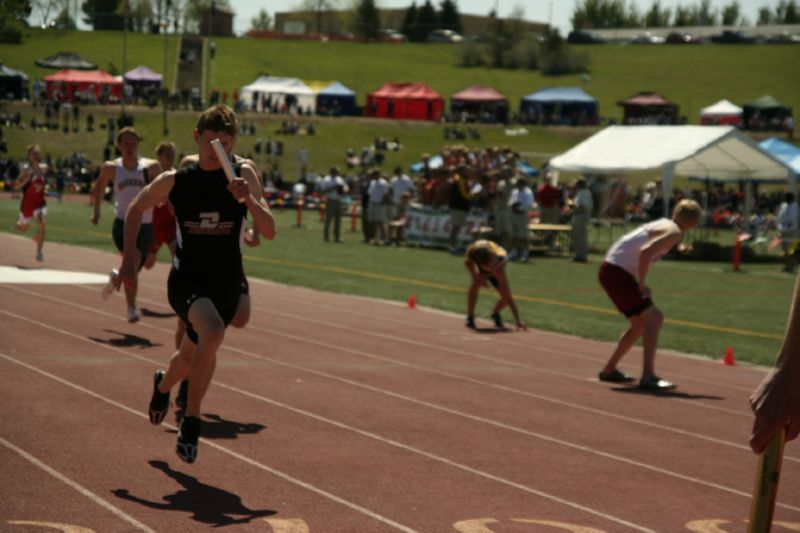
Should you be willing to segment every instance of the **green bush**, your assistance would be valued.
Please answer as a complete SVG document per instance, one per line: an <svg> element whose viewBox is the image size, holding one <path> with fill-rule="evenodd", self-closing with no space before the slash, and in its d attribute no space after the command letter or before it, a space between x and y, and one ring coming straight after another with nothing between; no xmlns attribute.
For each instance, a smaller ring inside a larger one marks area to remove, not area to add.
<svg viewBox="0 0 800 533"><path fill-rule="evenodd" d="M468 68L486 66L487 62L486 53L483 46L479 43L469 40L465 40L458 44L455 51L457 60L457 65L461 67L466 67Z"/></svg>
<svg viewBox="0 0 800 533"><path fill-rule="evenodd" d="M5 20L0 20L0 43L19 44L22 42L22 27L20 22L12 19L7 19Z"/></svg>
<svg viewBox="0 0 800 533"><path fill-rule="evenodd" d="M589 57L587 53L579 53L571 51L568 47L562 47L552 50L548 50L542 58L541 70L543 74L553 76L580 73L586 71L589 64Z"/></svg>

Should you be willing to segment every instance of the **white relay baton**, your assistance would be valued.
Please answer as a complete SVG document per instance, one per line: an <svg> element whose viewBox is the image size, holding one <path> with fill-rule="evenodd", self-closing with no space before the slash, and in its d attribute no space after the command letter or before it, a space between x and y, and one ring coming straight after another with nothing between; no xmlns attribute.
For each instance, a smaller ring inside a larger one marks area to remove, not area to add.
<svg viewBox="0 0 800 533"><path fill-rule="evenodd" d="M216 154L217 158L220 162L223 170L230 184L236 177L233 167L218 137L210 142ZM244 203L245 199L238 199L239 203Z"/></svg>

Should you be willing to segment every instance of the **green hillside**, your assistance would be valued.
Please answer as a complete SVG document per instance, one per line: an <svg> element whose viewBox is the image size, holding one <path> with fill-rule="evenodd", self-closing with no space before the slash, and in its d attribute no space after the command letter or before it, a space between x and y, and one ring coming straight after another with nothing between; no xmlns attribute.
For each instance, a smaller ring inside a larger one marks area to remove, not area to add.
<svg viewBox="0 0 800 533"><path fill-rule="evenodd" d="M338 80L356 91L362 104L367 93L390 81L426 82L446 97L474 84L489 84L508 96L514 109L518 107L520 97L546 86L581 85L600 101L600 115L618 118L621 112L615 102L641 90L654 90L677 102L691 122L697 122L699 109L724 97L740 105L764 94L771 94L796 110L800 110L800 69L796 68L800 47L791 45L760 45L744 46L706 45L688 46L608 45L579 47L591 55L589 82L581 82L581 76L545 77L536 71L517 71L481 68L458 68L456 64L453 46L444 44L366 44L346 42L275 41L240 38L215 38L217 50L211 84L230 93L263 74L296 77L308 80ZM63 50L75 51L106 69L111 63L122 69L122 34L118 32L63 32L32 30L22 45L0 45L0 61L26 72L33 78L52 73L34 65L35 59ZM128 68L141 64L163 72L163 36L128 34ZM170 36L168 82L175 64L175 39Z"/></svg>

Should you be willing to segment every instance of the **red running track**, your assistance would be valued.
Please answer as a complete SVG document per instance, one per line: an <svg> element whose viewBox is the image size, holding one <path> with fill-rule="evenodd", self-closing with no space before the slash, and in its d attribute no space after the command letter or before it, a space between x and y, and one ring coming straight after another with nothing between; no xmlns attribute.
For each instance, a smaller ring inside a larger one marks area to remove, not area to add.
<svg viewBox="0 0 800 533"><path fill-rule="evenodd" d="M160 265L140 277L139 303L149 313L136 325L126 323L122 296L100 301L98 285L0 283L0 398L3 412L0 418L0 531L192 531L208 528L286 533L413 531L463 533L668 531L745 532L757 460L746 445L752 418L746 401L765 369L744 366L726 367L714 361L670 353L659 355L659 372L681 385L673 395L656 396L597 382L596 373L612 348L610 344L544 332L482 334L463 329L461 317L432 310L251 280L253 316L245 330L229 329L221 350L215 378L204 404L204 432L198 462L187 466L174 455L175 419L171 412L163 426L150 426L146 413L154 370L164 367L171 353L174 323L165 295L166 265ZM800 450L795 442L787 446L774 531L800 531ZM47 243L45 268L103 274L119 261L110 253ZM0 265L33 268L31 240L0 233ZM639 352L628 355L626 370L635 374L641 361Z"/></svg>

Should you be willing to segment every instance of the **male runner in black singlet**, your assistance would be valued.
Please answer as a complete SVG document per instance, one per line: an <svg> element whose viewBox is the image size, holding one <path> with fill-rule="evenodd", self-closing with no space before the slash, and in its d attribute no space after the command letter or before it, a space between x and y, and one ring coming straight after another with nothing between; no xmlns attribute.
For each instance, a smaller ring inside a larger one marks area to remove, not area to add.
<svg viewBox="0 0 800 533"><path fill-rule="evenodd" d="M228 155L236 142L237 125L235 113L226 105L216 105L201 114L193 134L199 150L198 164L161 174L136 197L129 207L125 221L125 247L119 278L125 285L135 285L137 276L135 243L142 212L167 197L174 210L178 224L176 254L168 280L168 297L173 310L187 323L187 332L178 350L173 356L166 372L157 371L154 378L154 387L149 409L150 423L160 424L168 410L170 389L188 375L190 383L185 413L179 428L176 452L181 459L190 463L197 458L197 445L200 434L200 416L201 403L210 383L216 364L216 353L222 342L226 328L235 314L242 291L240 285L244 279L241 248L246 217L249 212L259 233L269 240L274 238L276 224L264 200L255 171L247 164L235 165L236 179L228 181L210 143L218 137Z"/></svg>

